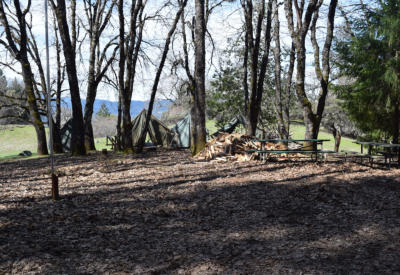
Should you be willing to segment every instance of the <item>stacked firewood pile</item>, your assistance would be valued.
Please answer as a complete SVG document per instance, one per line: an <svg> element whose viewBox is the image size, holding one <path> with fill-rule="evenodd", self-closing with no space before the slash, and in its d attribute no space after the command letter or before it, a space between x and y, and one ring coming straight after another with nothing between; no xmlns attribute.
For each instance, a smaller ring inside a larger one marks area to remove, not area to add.
<svg viewBox="0 0 400 275"><path fill-rule="evenodd" d="M195 160L206 160L229 161L247 161L256 159L258 157L258 153L254 152L248 152L251 150L259 150L261 147L261 143L257 141L254 141L255 137L250 136L246 135L238 134L221 133L219 136L211 140L206 144L205 148L194 157ZM288 150L287 146L281 143L268 143L264 146L266 150Z"/></svg>

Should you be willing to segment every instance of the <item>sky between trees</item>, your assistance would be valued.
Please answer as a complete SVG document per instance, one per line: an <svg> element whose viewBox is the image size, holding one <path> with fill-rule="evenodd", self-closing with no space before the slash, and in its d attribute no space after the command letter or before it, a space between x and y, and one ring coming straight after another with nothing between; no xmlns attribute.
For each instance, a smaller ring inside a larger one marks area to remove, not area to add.
<svg viewBox="0 0 400 275"><path fill-rule="evenodd" d="M168 1L160 1L148 0L145 13L149 15L159 14L159 16L147 22L144 33L143 59L138 68L132 100L148 100L150 96L151 86L156 69L156 65L161 55L163 44L174 13L178 7L174 5L163 7ZM209 34L206 39L207 52L206 61L206 78L208 84L219 64L222 51L231 46L229 40L235 40L241 35L244 19L239 0L232 3L224 3L214 9L207 26ZM32 31L36 39L44 61L45 45L44 0L32 0L31 14L28 18L32 25ZM170 93L173 92L175 79L170 73L172 58L181 52L181 41L177 39L172 44L167 63L162 75L159 87L158 98L172 97ZM87 36L81 26L79 36L82 41L81 50L77 62L79 79L81 84L81 98L85 97L86 86L85 79L87 79L88 60L87 56L88 48ZM310 39L307 39L307 62L306 81L311 87L317 83L313 66L313 57ZM287 26L286 17L281 4L279 17L281 22L281 46L289 49L291 41ZM51 74L54 77L56 68L55 59L53 20L52 12L49 8L50 50ZM97 98L106 100L117 101L117 93L109 85L100 84ZM117 10L114 9L112 18L101 39L105 41L118 32L118 21ZM325 31L327 8L328 4L324 4L321 9L321 18L318 24L318 34L322 38ZM21 78L16 71L20 71L20 66L17 62L13 67L15 71L8 68L3 69L8 79ZM339 2L344 11L351 11L354 4L360 2L352 0L348 1L343 0ZM77 1L77 11L81 24L85 24L83 2ZM12 57L0 46L0 62L11 63ZM188 22L193 15L195 5L189 0L185 13ZM336 12L335 25L343 25L344 21L341 12ZM189 57L193 57L193 48L190 49ZM128 4L125 9L129 13ZM335 32L341 31L336 27ZM23 6L24 1L20 1Z"/></svg>

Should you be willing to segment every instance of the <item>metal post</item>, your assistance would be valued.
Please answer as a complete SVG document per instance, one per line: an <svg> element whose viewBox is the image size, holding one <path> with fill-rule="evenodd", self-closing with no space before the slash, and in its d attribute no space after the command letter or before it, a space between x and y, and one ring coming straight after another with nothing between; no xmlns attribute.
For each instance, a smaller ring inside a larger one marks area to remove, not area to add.
<svg viewBox="0 0 400 275"><path fill-rule="evenodd" d="M53 124L51 104L51 98L50 75L49 46L48 23L48 0L44 0L45 10L45 31L46 53L46 74L47 82L46 80L47 102L47 112L49 131L49 140L50 154L51 168L52 190L52 200L59 200L58 183L58 178L54 172L54 161L53 138Z"/></svg>

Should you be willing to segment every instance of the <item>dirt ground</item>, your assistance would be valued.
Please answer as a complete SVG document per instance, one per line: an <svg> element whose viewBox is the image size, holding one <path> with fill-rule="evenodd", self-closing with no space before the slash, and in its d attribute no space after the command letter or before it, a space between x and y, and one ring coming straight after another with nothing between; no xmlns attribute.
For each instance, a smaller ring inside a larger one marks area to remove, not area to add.
<svg viewBox="0 0 400 275"><path fill-rule="evenodd" d="M194 162L187 151L159 151L135 156L107 155L93 155L83 158L57 157L56 162L60 177L60 192L62 199L56 202L50 200L51 187L48 172L48 159L25 160L17 162L0 163L0 274L105 274L368 274L400 274L400 169L378 169L351 163L332 162L320 163L298 161L223 163Z"/></svg>

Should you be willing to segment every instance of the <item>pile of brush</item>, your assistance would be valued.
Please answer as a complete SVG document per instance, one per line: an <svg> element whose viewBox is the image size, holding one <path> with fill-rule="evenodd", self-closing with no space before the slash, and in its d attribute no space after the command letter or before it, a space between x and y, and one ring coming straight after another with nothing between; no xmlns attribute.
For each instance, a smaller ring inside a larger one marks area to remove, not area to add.
<svg viewBox="0 0 400 275"><path fill-rule="evenodd" d="M253 141L255 137L239 134L221 133L219 136L207 142L205 148L201 151L195 156L195 160L208 160L231 161L246 161L250 160L255 159L257 153L249 153L248 151L252 149L257 149L261 146L260 142Z"/></svg>
<svg viewBox="0 0 400 275"><path fill-rule="evenodd" d="M196 155L194 157L195 160L206 160L229 161L249 161L258 158L258 153L251 150L260 150L262 146L261 142L257 141L255 137L239 134L221 133L219 136L207 142L205 148ZM264 150L289 150L288 146L282 143L269 143L269 142L264 145ZM289 157L289 154L280 154L278 155L274 155L274 157ZM290 157L298 157L297 154L291 154ZM298 147L294 143L291 147ZM299 149L297 148L289 148L290 149Z"/></svg>

